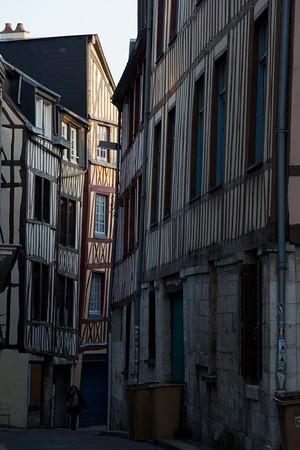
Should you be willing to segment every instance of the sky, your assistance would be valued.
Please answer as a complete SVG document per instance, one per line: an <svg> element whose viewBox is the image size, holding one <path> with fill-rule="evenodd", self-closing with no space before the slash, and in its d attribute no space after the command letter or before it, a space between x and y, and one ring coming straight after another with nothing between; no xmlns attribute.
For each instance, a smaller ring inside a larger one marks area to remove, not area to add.
<svg viewBox="0 0 300 450"><path fill-rule="evenodd" d="M136 37L137 31L137 0L22 0L1 1L0 12L0 31L3 31L5 22L12 22L14 29L18 22L22 22L32 38L54 36L82 34L98 34L107 60L116 83L117 83L125 67L128 58L129 48L129 40Z"/></svg>

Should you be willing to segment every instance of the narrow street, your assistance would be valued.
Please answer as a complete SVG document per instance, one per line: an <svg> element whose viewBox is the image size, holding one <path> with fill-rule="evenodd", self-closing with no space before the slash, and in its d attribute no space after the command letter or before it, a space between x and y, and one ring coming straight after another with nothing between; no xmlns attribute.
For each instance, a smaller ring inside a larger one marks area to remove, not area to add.
<svg viewBox="0 0 300 450"><path fill-rule="evenodd" d="M99 431L93 431L81 430L74 432L67 430L0 430L0 450L64 450L68 449L77 450L153 450L158 448L146 443L135 442L122 438L106 436L101 436Z"/></svg>

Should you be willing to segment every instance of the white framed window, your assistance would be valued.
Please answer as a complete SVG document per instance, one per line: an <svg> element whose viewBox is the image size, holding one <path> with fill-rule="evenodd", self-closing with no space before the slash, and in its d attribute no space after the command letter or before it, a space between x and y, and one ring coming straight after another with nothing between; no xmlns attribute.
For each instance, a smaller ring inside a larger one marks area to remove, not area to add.
<svg viewBox="0 0 300 450"><path fill-rule="evenodd" d="M68 140L68 125L64 122L62 122L61 125L61 135L67 142ZM63 150L63 158L67 160L68 158L68 150L69 149L65 148Z"/></svg>
<svg viewBox="0 0 300 450"><path fill-rule="evenodd" d="M36 99L36 126L42 130L42 135L43 133L46 137L51 138L52 134L52 104L47 100L41 97L37 96Z"/></svg>
<svg viewBox="0 0 300 450"><path fill-rule="evenodd" d="M79 157L78 155L77 138L77 129L73 127L70 127L70 143L71 161L76 163Z"/></svg>
<svg viewBox="0 0 300 450"><path fill-rule="evenodd" d="M103 161L107 161L108 159L108 149L100 145L100 141L109 142L110 135L109 128L110 127L99 125L98 126L98 144L96 152L97 159Z"/></svg>
<svg viewBox="0 0 300 450"><path fill-rule="evenodd" d="M93 272L92 275L89 304L89 310L88 312L89 318L96 318L101 317L102 313L102 306L103 302L102 302L104 282L104 274L95 272Z"/></svg>
<svg viewBox="0 0 300 450"><path fill-rule="evenodd" d="M103 238L106 234L106 212L107 196L103 195L96 194L95 201L95 237L98 238Z"/></svg>

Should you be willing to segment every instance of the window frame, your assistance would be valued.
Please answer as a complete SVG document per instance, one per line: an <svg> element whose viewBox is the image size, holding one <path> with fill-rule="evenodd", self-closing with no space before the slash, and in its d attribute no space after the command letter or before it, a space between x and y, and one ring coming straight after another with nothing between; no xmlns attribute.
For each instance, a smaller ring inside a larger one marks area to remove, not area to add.
<svg viewBox="0 0 300 450"><path fill-rule="evenodd" d="M38 176L40 175L35 175L34 188L34 201L33 214L34 220L41 222L41 223L50 224L51 218L51 184L50 180L44 177Z"/></svg>
<svg viewBox="0 0 300 450"><path fill-rule="evenodd" d="M170 0L170 5L169 24L169 45L173 42L177 35L178 25L178 16L179 4L178 0Z"/></svg>
<svg viewBox="0 0 300 450"><path fill-rule="evenodd" d="M101 272L99 272L93 271L91 275L91 280L89 298L88 314L88 318L92 320L99 320L102 316L103 318L104 297L105 283L105 274ZM96 290L96 299L98 293L99 297L99 302L94 299L92 299L93 292L95 293L95 288L93 291L93 288L97 287L98 285L99 290ZM99 309L92 309L91 307L92 303L99 305ZM96 284L96 279L98 284L97 286ZM92 282L95 281L94 283Z"/></svg>
<svg viewBox="0 0 300 450"><path fill-rule="evenodd" d="M162 141L162 122L161 120L155 124L154 129L154 134L152 154L152 164L151 185L150 222L150 226L154 226L158 223L159 211L159 203L160 181L160 167L161 163Z"/></svg>
<svg viewBox="0 0 300 450"><path fill-rule="evenodd" d="M226 126L227 120L226 116L227 108L227 72L228 68L227 61L227 50L214 62L213 89L212 97L211 120L211 140L210 163L210 174L209 178L210 190L218 189L223 185L224 179L225 154L226 150Z"/></svg>
<svg viewBox="0 0 300 450"><path fill-rule="evenodd" d="M76 248L76 233L77 211L77 206L76 201L65 196L61 196L60 199L60 212L59 210L60 218L59 243L63 247L75 249ZM70 212L73 207L73 214ZM70 205L72 207L70 210ZM73 221L72 218L72 214L73 216Z"/></svg>
<svg viewBox="0 0 300 450"><path fill-rule="evenodd" d="M167 132L166 143L165 162L164 185L164 218L168 218L171 214L172 204L173 179L174 154L175 148L176 124L176 107L175 105L168 111L167 122Z"/></svg>
<svg viewBox="0 0 300 450"><path fill-rule="evenodd" d="M40 95L37 94L35 98L35 121L36 127L40 129L42 133L46 138L51 139L53 130L53 104L48 100Z"/></svg>
<svg viewBox="0 0 300 450"><path fill-rule="evenodd" d="M248 124L247 153L246 162L248 170L260 166L263 161L264 155L266 128L266 120L267 70L268 46L268 8L262 12L262 13L254 22L253 26L251 48L249 53L250 57L249 61L250 67L249 86L248 93L249 97L248 118ZM261 54L262 48L262 44L264 50Z"/></svg>
<svg viewBox="0 0 300 450"><path fill-rule="evenodd" d="M58 274L57 298L56 313L56 325L63 328L74 328L74 280L70 277L65 276L61 274Z"/></svg>
<svg viewBox="0 0 300 450"><path fill-rule="evenodd" d="M204 139L204 125L205 103L205 76L204 73L196 80L194 87L194 97L193 106L192 127L191 154L191 164L190 175L191 179L190 188L190 200L193 200L201 195L202 189L202 177L203 161Z"/></svg>
<svg viewBox="0 0 300 450"><path fill-rule="evenodd" d="M100 193L95 193L95 201L94 222L94 234L95 238L99 239L103 239L106 238L107 234L107 230L108 222L107 224L108 218L108 196ZM97 215L100 214L98 215L102 214L99 212L98 214L97 210L98 206L97 201L101 199L103 199L103 205L100 205L101 208L104 204L104 213L102 213L103 219L102 224L98 223L97 220ZM97 227L97 223L101 225L103 225L103 231L98 230Z"/></svg>
<svg viewBox="0 0 300 450"><path fill-rule="evenodd" d="M101 131L99 130L104 129L106 130L106 142L110 142L110 133L111 131L109 126L101 124L97 124L97 137L98 145L96 149L96 159L99 161L108 162L109 160L109 149L107 148L100 147L100 143L101 141L105 141L105 139L101 139L101 135L103 138L103 134L99 132ZM100 153L104 152L103 153L103 154Z"/></svg>
<svg viewBox="0 0 300 450"><path fill-rule="evenodd" d="M34 321L47 323L49 315L49 291L50 273L49 266L43 263L35 261L31 261L31 320Z"/></svg>
<svg viewBox="0 0 300 450"><path fill-rule="evenodd" d="M158 62L162 56L164 52L164 48L165 26L165 18L166 0L158 0L157 5L157 10L156 31L156 62Z"/></svg>

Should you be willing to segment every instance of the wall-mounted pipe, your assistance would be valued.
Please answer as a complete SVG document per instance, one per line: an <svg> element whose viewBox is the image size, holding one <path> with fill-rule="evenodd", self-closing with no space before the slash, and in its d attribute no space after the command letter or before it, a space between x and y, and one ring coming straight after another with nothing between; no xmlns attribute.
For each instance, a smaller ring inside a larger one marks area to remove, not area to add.
<svg viewBox="0 0 300 450"><path fill-rule="evenodd" d="M276 369L277 381L277 390L285 390L286 386L286 349L285 326L286 292L285 280L286 274L286 186L287 182L286 175L287 117L288 79L289 46L290 30L290 15L291 5L290 0L282 0L280 39L279 81L278 92L278 122L277 135L278 157L278 322L277 345L277 365Z"/></svg>

